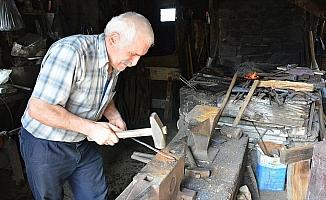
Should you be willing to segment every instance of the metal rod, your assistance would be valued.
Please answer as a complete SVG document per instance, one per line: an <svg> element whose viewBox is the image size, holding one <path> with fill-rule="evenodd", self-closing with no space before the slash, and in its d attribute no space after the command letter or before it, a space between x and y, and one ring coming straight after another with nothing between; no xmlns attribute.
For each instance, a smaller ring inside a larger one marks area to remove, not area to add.
<svg viewBox="0 0 326 200"><path fill-rule="evenodd" d="M176 160L176 158L161 151L141 141L134 138L131 138L131 139L140 144L150 149L164 157L174 161Z"/></svg>
<svg viewBox="0 0 326 200"><path fill-rule="evenodd" d="M195 90L197 90L197 88L191 84L187 79L186 81L186 77L185 79L182 75L179 75L179 79L184 83L191 88Z"/></svg>

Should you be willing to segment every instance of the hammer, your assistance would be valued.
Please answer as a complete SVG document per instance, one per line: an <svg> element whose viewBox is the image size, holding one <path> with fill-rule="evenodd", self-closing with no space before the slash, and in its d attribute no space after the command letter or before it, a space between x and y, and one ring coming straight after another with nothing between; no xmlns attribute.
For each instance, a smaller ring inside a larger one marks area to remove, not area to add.
<svg viewBox="0 0 326 200"><path fill-rule="evenodd" d="M130 130L116 132L117 137L125 139L126 138L130 138L135 140L134 137L151 136L153 137L155 147L159 149L163 149L166 145L165 136L167 133L166 128L161 121L158 115L155 112L151 114L150 118L150 122L151 128L145 128ZM118 128L111 124L108 125L113 129L117 129ZM92 139L88 137L87 139L92 142Z"/></svg>
<svg viewBox="0 0 326 200"><path fill-rule="evenodd" d="M161 121L158 115L155 112L151 114L150 118L150 122L151 128L145 128L130 130L118 132L115 132L119 139L120 138L130 138L146 136L152 136L154 143L155 147L159 149L163 149L166 145L165 136L167 133L166 128Z"/></svg>

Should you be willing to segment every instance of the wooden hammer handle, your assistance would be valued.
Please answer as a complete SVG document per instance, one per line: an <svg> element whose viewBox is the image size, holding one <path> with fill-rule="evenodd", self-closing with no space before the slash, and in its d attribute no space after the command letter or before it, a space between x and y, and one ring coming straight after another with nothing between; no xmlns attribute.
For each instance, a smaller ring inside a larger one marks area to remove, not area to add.
<svg viewBox="0 0 326 200"><path fill-rule="evenodd" d="M147 136L151 136L153 135L152 130L151 128L141 128L143 129L128 130L126 131L116 132L116 134L118 137L119 138L127 138L138 137Z"/></svg>
<svg viewBox="0 0 326 200"><path fill-rule="evenodd" d="M131 130L116 132L117 137L120 138L128 138L139 137L146 136L150 136L154 135L152 133L152 129L150 128L144 128L140 129ZM90 141L94 141L91 138L87 137L87 139Z"/></svg>

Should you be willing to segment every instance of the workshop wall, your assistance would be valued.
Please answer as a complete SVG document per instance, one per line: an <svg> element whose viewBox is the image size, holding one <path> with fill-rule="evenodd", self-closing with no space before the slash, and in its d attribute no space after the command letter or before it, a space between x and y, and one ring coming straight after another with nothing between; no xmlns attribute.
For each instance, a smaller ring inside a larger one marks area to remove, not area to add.
<svg viewBox="0 0 326 200"><path fill-rule="evenodd" d="M211 31L211 50L215 48L216 42L219 46L218 50L221 64L226 65L236 65L245 62L268 63L282 64L295 63L303 65L307 62L307 40L308 36L307 32L310 18L310 16L306 14L304 10L296 6L292 2L281 0L251 0L247 1L225 0L221 0L219 3L214 2L210 4L210 12L213 23Z"/></svg>

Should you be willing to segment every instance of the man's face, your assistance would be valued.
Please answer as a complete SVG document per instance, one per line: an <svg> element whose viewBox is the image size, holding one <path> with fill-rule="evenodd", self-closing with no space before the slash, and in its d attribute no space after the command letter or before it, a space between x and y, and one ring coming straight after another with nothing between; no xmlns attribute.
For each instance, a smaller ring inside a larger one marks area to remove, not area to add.
<svg viewBox="0 0 326 200"><path fill-rule="evenodd" d="M145 40L139 37L132 43L132 44L120 47L119 43L120 41L118 40L116 45L111 46L109 51L109 55L110 65L115 69L119 71L123 71L126 67L131 67L136 65L141 56L145 55L150 47Z"/></svg>

